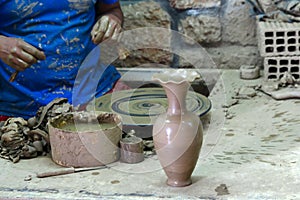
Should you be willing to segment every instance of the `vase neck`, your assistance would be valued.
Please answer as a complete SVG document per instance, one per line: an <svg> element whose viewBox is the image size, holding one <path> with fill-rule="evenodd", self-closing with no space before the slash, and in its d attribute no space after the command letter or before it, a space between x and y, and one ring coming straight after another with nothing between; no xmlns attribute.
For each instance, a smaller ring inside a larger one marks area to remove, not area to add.
<svg viewBox="0 0 300 200"><path fill-rule="evenodd" d="M189 83L188 82L184 82L178 83L169 82L169 83L162 84L163 87L166 93L168 102L168 106L167 113L170 114L174 115L184 113L182 112L186 112L186 100L187 92L189 87Z"/></svg>

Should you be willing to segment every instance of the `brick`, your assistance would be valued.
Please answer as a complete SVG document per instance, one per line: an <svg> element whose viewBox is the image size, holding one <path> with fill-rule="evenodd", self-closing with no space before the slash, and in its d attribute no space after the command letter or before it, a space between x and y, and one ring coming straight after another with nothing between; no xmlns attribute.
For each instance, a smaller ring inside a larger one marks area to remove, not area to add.
<svg viewBox="0 0 300 200"><path fill-rule="evenodd" d="M258 22L258 45L261 56L285 56L300 55L300 23L295 23L273 22Z"/></svg>
<svg viewBox="0 0 300 200"><path fill-rule="evenodd" d="M264 60L264 75L266 80L278 80L283 77L284 73L286 72L290 73L298 82L300 79L300 57L298 56L276 56L272 57L265 57Z"/></svg>

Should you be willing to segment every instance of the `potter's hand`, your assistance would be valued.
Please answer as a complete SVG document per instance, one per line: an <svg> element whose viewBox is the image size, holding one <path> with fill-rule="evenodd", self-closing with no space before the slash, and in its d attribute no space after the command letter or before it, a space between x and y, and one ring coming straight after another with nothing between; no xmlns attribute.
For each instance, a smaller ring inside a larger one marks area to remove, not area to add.
<svg viewBox="0 0 300 200"><path fill-rule="evenodd" d="M22 71L29 67L33 64L37 62L39 60L43 60L46 58L44 53L33 46L20 39L2 36L0 36L0 59L5 63L18 71Z"/></svg>
<svg viewBox="0 0 300 200"><path fill-rule="evenodd" d="M109 38L114 39L112 40L117 40L118 35L121 31L122 30L121 21L115 16L111 14L107 14L109 15L103 15L96 23L93 28L91 32L92 40L95 44L98 44L103 41Z"/></svg>

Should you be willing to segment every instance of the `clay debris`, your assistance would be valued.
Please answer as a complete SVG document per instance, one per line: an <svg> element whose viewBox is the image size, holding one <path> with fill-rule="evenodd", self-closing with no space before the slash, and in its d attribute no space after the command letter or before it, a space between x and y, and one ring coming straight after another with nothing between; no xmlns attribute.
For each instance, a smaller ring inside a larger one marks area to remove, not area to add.
<svg viewBox="0 0 300 200"><path fill-rule="evenodd" d="M242 87L240 88L235 91L235 95L231 97L233 98L231 99L251 99L256 96L257 96L257 93L255 89L256 86L252 87L254 86L249 86L245 87Z"/></svg>
<svg viewBox="0 0 300 200"><path fill-rule="evenodd" d="M35 117L26 120L20 117L10 118L3 122L0 122L0 157L6 159L10 160L15 163L24 158L33 158L42 155L46 155L50 150L50 143L48 133L47 124L48 120L63 113L70 112L74 109L68 102L66 98L59 98L54 100L47 105L39 109Z"/></svg>
<svg viewBox="0 0 300 200"><path fill-rule="evenodd" d="M263 83L260 87L257 88L257 90L269 95L276 100L281 100L293 98L300 98L300 91L299 84L295 78L288 72L285 72L283 76L279 81L271 82L271 81Z"/></svg>
<svg viewBox="0 0 300 200"><path fill-rule="evenodd" d="M253 7L252 12L257 15L257 18L263 21L272 21L293 22L299 22L300 20L300 4L299 0L247 0L247 2Z"/></svg>
<svg viewBox="0 0 300 200"><path fill-rule="evenodd" d="M227 186L225 185L227 184L220 184L219 186L215 188L215 192L216 191L218 196L223 195L229 195L230 194Z"/></svg>
<svg viewBox="0 0 300 200"><path fill-rule="evenodd" d="M239 88L235 88L234 91L233 95L231 97L228 102L222 105L223 111L225 114L225 118L228 119L232 119L236 116L235 115L231 110L232 107L240 104L243 103L243 100L249 100L256 97L258 95L257 92L257 87L260 87L255 85L253 86L244 86Z"/></svg>

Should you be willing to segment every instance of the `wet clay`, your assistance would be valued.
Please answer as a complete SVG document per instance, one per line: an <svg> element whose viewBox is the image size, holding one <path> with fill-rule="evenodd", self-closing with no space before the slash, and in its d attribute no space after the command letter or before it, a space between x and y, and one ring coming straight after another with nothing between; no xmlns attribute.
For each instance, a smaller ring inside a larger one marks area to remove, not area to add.
<svg viewBox="0 0 300 200"><path fill-rule="evenodd" d="M215 192L216 191L218 196L222 195L226 195L230 194L228 190L228 186L227 188L226 184L220 184L219 186L215 188Z"/></svg>
<svg viewBox="0 0 300 200"><path fill-rule="evenodd" d="M92 123L88 124L82 123L76 124L76 125L72 123L69 123L64 126L59 128L63 129L67 131L75 132L79 131L80 132L103 130L110 129L116 126L116 124L114 123L100 123L102 124L96 123Z"/></svg>
<svg viewBox="0 0 300 200"><path fill-rule="evenodd" d="M300 98L300 89L298 88L285 88L281 89L277 91L265 92L270 95L276 100L280 100L296 98Z"/></svg>
<svg viewBox="0 0 300 200"><path fill-rule="evenodd" d="M118 146L122 135L121 126L121 121L118 115L105 113L98 115L98 116L85 112L78 113L66 114L53 119L49 123L49 132L51 148L52 158L54 162L60 165L70 167L91 167L109 164L119 159L119 150Z"/></svg>

